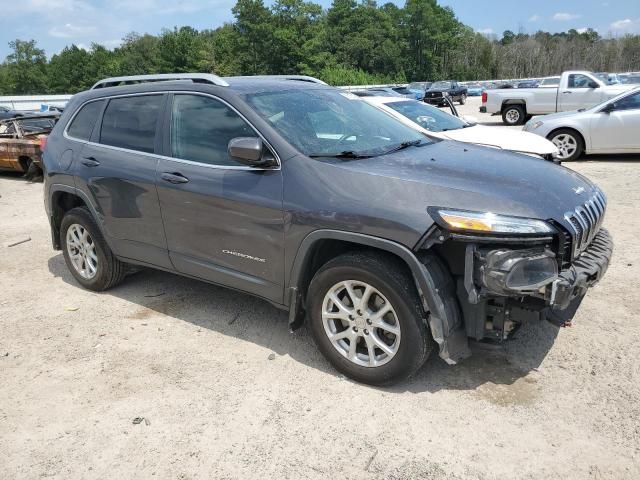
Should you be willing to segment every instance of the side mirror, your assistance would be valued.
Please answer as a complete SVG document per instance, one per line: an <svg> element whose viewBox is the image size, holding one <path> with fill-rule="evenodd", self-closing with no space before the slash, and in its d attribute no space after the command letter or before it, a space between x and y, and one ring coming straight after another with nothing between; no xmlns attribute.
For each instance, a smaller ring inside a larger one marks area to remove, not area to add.
<svg viewBox="0 0 640 480"><path fill-rule="evenodd" d="M590 87L588 88L596 89L594 88L599 88L600 86L597 82L593 81L590 81L588 85Z"/></svg>
<svg viewBox="0 0 640 480"><path fill-rule="evenodd" d="M228 144L228 153L231 158L244 165L252 167L271 167L275 165L275 160L272 155L263 148L263 144L261 139L257 137L238 137L230 140Z"/></svg>

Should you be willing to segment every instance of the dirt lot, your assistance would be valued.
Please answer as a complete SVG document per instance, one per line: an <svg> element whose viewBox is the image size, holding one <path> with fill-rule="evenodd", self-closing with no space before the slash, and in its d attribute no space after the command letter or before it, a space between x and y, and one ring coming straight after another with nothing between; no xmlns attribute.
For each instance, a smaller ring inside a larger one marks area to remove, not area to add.
<svg viewBox="0 0 640 480"><path fill-rule="evenodd" d="M546 322L527 325L516 339L499 348L474 346L474 357L453 368L434 358L412 381L387 390L358 385L339 376L317 352L306 329L288 334L286 314L250 296L164 273L144 270L108 293L96 294L79 288L66 269L61 252L52 251L42 200L42 185L28 183L16 176L0 173L0 479L158 478L181 479L273 478L420 479L640 479L640 326L639 322L640 234L638 173L640 159L594 159L569 165L598 182L609 196L609 208L605 224L612 232L618 248L606 278L589 293L572 327L559 330ZM477 116L477 98L464 111ZM12 247L7 245L28 238L32 240Z"/></svg>

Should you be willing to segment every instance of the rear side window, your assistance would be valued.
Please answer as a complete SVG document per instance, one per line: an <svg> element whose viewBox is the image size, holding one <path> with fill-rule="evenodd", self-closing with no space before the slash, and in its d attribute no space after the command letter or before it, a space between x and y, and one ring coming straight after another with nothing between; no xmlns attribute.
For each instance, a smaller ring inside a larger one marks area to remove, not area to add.
<svg viewBox="0 0 640 480"><path fill-rule="evenodd" d="M89 140L95 124L104 102L105 101L96 101L85 104L79 111L72 121L67 131L69 136L82 140Z"/></svg>
<svg viewBox="0 0 640 480"><path fill-rule="evenodd" d="M162 95L143 95L145 96L115 98L110 100L103 117L100 135L100 143L107 145L150 153L154 152L154 142L157 122L162 100Z"/></svg>
<svg viewBox="0 0 640 480"><path fill-rule="evenodd" d="M171 148L173 157L207 164L229 166L239 164L229 157L227 149L230 140L237 137L257 137L255 131L233 110L223 103L212 98L196 95L180 94L174 96L172 109L171 132Z"/></svg>

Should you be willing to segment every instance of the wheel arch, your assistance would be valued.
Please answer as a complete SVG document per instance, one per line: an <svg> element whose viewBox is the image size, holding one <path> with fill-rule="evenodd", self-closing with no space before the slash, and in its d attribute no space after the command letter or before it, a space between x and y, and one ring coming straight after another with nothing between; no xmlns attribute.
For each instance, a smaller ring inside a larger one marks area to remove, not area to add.
<svg viewBox="0 0 640 480"><path fill-rule="evenodd" d="M527 113L527 107L526 100L524 99L506 99L508 100L503 100L501 107L500 113L502 113L506 107L508 107L514 105L519 105L523 107L525 112L525 116Z"/></svg>
<svg viewBox="0 0 640 480"><path fill-rule="evenodd" d="M550 141L550 137L551 137L557 132L561 130L570 130L574 132L579 136L581 141L584 148L584 153L587 153L590 149L590 145L588 145L586 141L586 136L579 129L572 125L565 125L558 127L554 128L547 134L545 138Z"/></svg>
<svg viewBox="0 0 640 480"><path fill-rule="evenodd" d="M18 162L24 173L27 173L29 166L29 164L34 161L33 160L29 155L20 155L18 158Z"/></svg>
<svg viewBox="0 0 640 480"><path fill-rule="evenodd" d="M107 238L104 234L99 218L95 209L86 196L80 191L74 187L62 184L54 184L49 188L50 208L50 221L53 247L57 250L61 250L60 239L60 228L64 214L73 208L78 207L83 207L87 208L94 219L107 243L109 243Z"/></svg>
<svg viewBox="0 0 640 480"><path fill-rule="evenodd" d="M377 251L396 257L410 273L423 300L427 321L434 339L439 345L440 357L453 364L469 355L466 334L460 329L461 317L447 309L437 294L440 280L432 274L410 249L394 241L365 234L323 229L314 231L307 235L301 243L292 265L288 283L289 317L290 328L294 329L301 324L306 313L304 309L306 292L308 286L316 271L327 261L342 253L364 248L371 251Z"/></svg>

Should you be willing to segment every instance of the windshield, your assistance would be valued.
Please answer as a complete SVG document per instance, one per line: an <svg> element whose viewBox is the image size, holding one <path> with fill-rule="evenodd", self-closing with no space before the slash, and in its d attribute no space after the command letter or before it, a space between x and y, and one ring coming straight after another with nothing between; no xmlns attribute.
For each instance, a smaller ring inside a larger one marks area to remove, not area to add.
<svg viewBox="0 0 640 480"><path fill-rule="evenodd" d="M424 90L428 88L429 84L425 82L411 82L407 87L408 89L413 90Z"/></svg>
<svg viewBox="0 0 640 480"><path fill-rule="evenodd" d="M432 84L430 88L433 89L447 89L451 87L451 83L446 81L440 81Z"/></svg>
<svg viewBox="0 0 640 480"><path fill-rule="evenodd" d="M390 108L427 130L434 132L439 132L460 129L469 125L457 117L442 111L437 108L421 102L413 101L403 101L401 102L393 102L385 104Z"/></svg>
<svg viewBox="0 0 640 480"><path fill-rule="evenodd" d="M309 156L338 156L348 153L354 156L363 155L372 156L386 153L409 142L418 142L429 143L428 139L423 135L357 97L349 93L331 89L304 89L250 94L246 96L247 102L287 140L301 152Z"/></svg>

